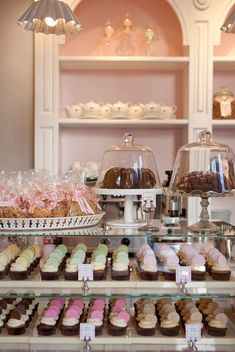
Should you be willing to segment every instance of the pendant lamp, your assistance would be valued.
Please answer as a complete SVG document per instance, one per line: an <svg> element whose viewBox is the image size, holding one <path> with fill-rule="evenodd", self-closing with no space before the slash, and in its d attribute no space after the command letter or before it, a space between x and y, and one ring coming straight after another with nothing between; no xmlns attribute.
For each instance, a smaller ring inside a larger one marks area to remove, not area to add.
<svg viewBox="0 0 235 352"><path fill-rule="evenodd" d="M18 21L18 24L25 29L38 33L62 35L63 34L73 34L77 33L82 29L79 21L73 12L70 8L65 2L56 0L40 0L34 2L26 11L23 15Z"/></svg>

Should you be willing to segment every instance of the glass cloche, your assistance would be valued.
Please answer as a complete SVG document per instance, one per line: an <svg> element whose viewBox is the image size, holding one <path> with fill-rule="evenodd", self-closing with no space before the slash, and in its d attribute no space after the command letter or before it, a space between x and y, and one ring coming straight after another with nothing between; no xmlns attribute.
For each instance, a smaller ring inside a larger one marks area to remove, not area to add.
<svg viewBox="0 0 235 352"><path fill-rule="evenodd" d="M152 150L147 146L135 144L133 135L126 133L122 144L114 146L107 149L104 154L96 186L97 188L108 189L144 189L161 188L161 185L154 156Z"/></svg>
<svg viewBox="0 0 235 352"><path fill-rule="evenodd" d="M212 232L217 231L217 227L209 221L209 217L207 209L209 197L232 195L232 191L235 187L235 157L230 147L226 145L219 144L211 140L211 132L207 130L202 130L199 135L199 142L192 143L184 146L179 149L176 159L170 185L170 191L176 194L201 197L202 201L201 202L202 207L201 218L199 222L189 227L190 231L201 232Z"/></svg>

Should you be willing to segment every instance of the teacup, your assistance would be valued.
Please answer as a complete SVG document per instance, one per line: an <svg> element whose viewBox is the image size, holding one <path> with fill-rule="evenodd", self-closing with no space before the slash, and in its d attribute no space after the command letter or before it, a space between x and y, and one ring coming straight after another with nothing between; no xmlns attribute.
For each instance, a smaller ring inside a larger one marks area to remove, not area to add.
<svg viewBox="0 0 235 352"><path fill-rule="evenodd" d="M170 106L162 104L161 106L161 110L160 117L165 118L171 118L176 116L174 115L177 109L177 106L175 105Z"/></svg>

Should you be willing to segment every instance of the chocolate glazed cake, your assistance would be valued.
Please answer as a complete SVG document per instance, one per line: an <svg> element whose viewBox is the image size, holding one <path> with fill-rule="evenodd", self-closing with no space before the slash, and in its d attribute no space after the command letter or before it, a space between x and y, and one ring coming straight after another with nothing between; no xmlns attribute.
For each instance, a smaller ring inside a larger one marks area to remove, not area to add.
<svg viewBox="0 0 235 352"><path fill-rule="evenodd" d="M145 168L139 169L129 168L113 167L107 171L105 175L102 183L100 188L117 189L137 189L144 188L142 189L152 188L156 185L156 181L154 173L149 169Z"/></svg>

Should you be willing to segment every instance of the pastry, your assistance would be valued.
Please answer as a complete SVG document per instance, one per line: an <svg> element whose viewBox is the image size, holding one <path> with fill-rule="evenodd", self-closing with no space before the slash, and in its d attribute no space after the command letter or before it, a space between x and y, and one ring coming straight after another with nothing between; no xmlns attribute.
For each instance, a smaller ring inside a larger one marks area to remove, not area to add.
<svg viewBox="0 0 235 352"><path fill-rule="evenodd" d="M83 304L82 300L77 299L75 300L71 300L70 304L69 305L65 311L63 315L62 321L60 327L61 332L63 335L70 336L78 335L79 333L79 324L80 324L84 308L84 304Z"/></svg>
<svg viewBox="0 0 235 352"><path fill-rule="evenodd" d="M227 260L221 253L217 258L217 262L214 262L212 266L211 273L212 277L214 280L223 281L227 281L230 279L231 271L228 265Z"/></svg>
<svg viewBox="0 0 235 352"><path fill-rule="evenodd" d="M41 271L41 279L44 280L58 280L61 272L65 263L67 248L64 244L60 244L52 251L42 266Z"/></svg>
<svg viewBox="0 0 235 352"><path fill-rule="evenodd" d="M8 334L13 335L21 335L25 333L26 331L26 325L25 321L22 316L21 310L16 308L14 309L13 309L10 315L10 319L8 321L6 325Z"/></svg>
<svg viewBox="0 0 235 352"><path fill-rule="evenodd" d="M111 275L113 280L129 280L130 275L129 264L128 246L121 244L113 253L112 258L112 262Z"/></svg>
<svg viewBox="0 0 235 352"><path fill-rule="evenodd" d="M180 327L179 321L180 323L180 318L177 312L173 310L171 312L167 313L160 318L160 331L162 335L167 336L178 336Z"/></svg>
<svg viewBox="0 0 235 352"><path fill-rule="evenodd" d="M208 334L212 336L217 336L221 337L226 336L226 335L228 320L227 316L223 313L219 313L212 317L209 321L206 328L207 328Z"/></svg>
<svg viewBox="0 0 235 352"><path fill-rule="evenodd" d="M82 264L85 262L86 258L86 254L87 248L85 244L81 243L79 243L74 249L71 254L70 256L71 257L67 259L64 274L65 280L78 280L78 265Z"/></svg>
<svg viewBox="0 0 235 352"><path fill-rule="evenodd" d="M114 167L106 171L102 184L100 186L101 188L116 189L139 189L139 188L143 189L152 188L156 185L156 181L154 173L150 169L144 168L140 169L128 168L118 167Z"/></svg>

